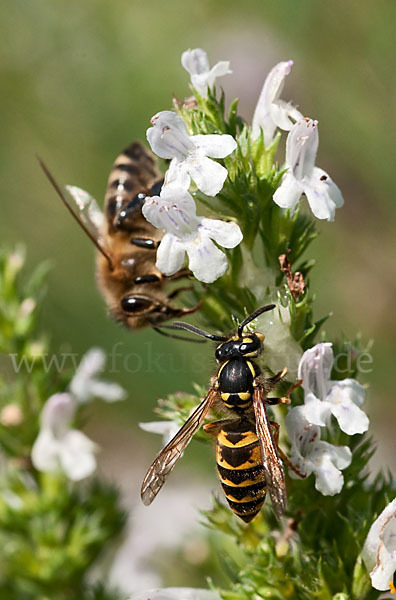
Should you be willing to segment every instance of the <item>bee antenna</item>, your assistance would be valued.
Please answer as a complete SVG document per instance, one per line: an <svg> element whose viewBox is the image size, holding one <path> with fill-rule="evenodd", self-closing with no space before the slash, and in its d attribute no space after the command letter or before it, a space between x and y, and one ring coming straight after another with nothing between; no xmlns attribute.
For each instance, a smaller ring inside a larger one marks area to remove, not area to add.
<svg viewBox="0 0 396 600"><path fill-rule="evenodd" d="M263 313L274 309L277 306L274 304L271 304L261 307L252 313L239 325L238 330L238 336L241 338L244 327L248 324L253 320Z"/></svg>
<svg viewBox="0 0 396 600"><path fill-rule="evenodd" d="M194 334L199 336L204 337L213 341L217 341L222 342L227 341L228 338L211 334L192 325L184 322L175 321L172 325L166 326L162 326L163 328L174 329L182 329L190 332Z"/></svg>

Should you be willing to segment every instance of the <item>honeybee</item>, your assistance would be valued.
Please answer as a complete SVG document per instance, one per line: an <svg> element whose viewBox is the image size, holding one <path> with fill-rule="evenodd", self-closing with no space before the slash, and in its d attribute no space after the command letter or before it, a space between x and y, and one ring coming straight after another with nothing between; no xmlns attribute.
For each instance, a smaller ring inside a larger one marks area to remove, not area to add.
<svg viewBox="0 0 396 600"><path fill-rule="evenodd" d="M44 163L39 159L42 169L67 208L97 248L96 272L99 289L107 304L111 317L131 329L139 329L149 325L161 333L158 327L169 319L187 315L196 311L200 304L192 308L177 308L172 303L179 293L192 288L180 287L169 293L165 290L167 282L187 277L190 271L183 269L171 276L165 276L155 267L156 253L163 234L143 217L141 210L146 197L159 194L163 181L154 157L140 142L133 142L118 156L113 165L109 177L106 190L104 214L100 209L94 199L81 189L67 185L70 199L62 190Z"/></svg>
<svg viewBox="0 0 396 600"><path fill-rule="evenodd" d="M184 322L174 322L173 326L220 343L214 354L219 364L216 373L212 378L208 394L173 438L159 454L150 467L143 481L140 495L144 504L149 505L155 498L195 433L202 424L212 406L225 407L233 417L206 424L203 431L216 437L216 459L219 478L229 506L236 515L246 522L250 521L260 512L268 489L274 510L278 518L284 513L286 504L286 488L283 468L280 458L293 468L278 445L279 424L269 420L265 406L290 402L288 395L284 398L269 398L268 393L286 376L287 368L271 377L265 377L254 359L260 355L263 349L264 336L261 332L244 333L244 328L254 319L264 312L274 309L276 305L270 304L256 310L240 324L235 335L231 337L213 335Z"/></svg>

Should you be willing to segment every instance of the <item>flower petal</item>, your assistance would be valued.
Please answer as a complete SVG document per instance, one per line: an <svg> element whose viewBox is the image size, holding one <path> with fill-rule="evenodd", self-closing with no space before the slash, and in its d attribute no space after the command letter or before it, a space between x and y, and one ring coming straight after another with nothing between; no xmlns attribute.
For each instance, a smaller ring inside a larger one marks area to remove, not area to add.
<svg viewBox="0 0 396 600"><path fill-rule="evenodd" d="M345 446L339 447L320 440L320 428L309 423L305 418L305 406L298 406L290 409L284 421L292 444L290 452L291 463L302 473L308 475L313 472L316 478L315 485L316 489L324 495L333 495L341 491L344 479L340 471L348 466L353 458L350 449ZM293 472L289 472L292 479L297 477Z"/></svg>
<svg viewBox="0 0 396 600"><path fill-rule="evenodd" d="M165 182L163 188L169 190L173 188L178 189L188 190L191 182L191 178L188 171L187 161L178 161L177 159L173 159L170 164L168 170L165 175Z"/></svg>
<svg viewBox="0 0 396 600"><path fill-rule="evenodd" d="M314 466L314 470L316 478L315 486L318 491L324 495L331 496L340 492L343 486L344 478L340 469L346 468L351 462L352 458L352 454L349 448L345 446L337 447L322 441L317 442L310 458Z"/></svg>
<svg viewBox="0 0 396 600"><path fill-rule="evenodd" d="M282 208L288 208L293 210L297 204L303 192L303 187L300 181L295 178L289 171L283 177L281 184L277 189L274 194L273 199L276 204Z"/></svg>
<svg viewBox="0 0 396 600"><path fill-rule="evenodd" d="M74 416L76 408L76 403L73 397L67 393L58 393L50 397L46 402L42 410L41 417L41 424L42 428L51 430L55 436L61 436L68 428Z"/></svg>
<svg viewBox="0 0 396 600"><path fill-rule="evenodd" d="M314 169L313 177L321 181L325 182L328 187L328 192L329 196L334 203L337 208L343 207L344 203L344 199L340 190L336 184L332 180L328 174L323 170L316 166Z"/></svg>
<svg viewBox="0 0 396 600"><path fill-rule="evenodd" d="M224 158L233 152L237 147L237 143L231 135L225 134L220 135L218 134L210 134L206 135L197 135L190 137L196 148L196 149L200 154L214 158Z"/></svg>
<svg viewBox="0 0 396 600"><path fill-rule="evenodd" d="M192 85L202 96L206 97L208 87L213 87L214 84L217 77L231 73L229 66L229 61L221 61L217 63L210 69L207 53L203 50L198 48L183 52L181 60L183 67L190 73Z"/></svg>
<svg viewBox="0 0 396 600"><path fill-rule="evenodd" d="M69 386L72 394L81 403L87 402L91 398L90 387L91 380L99 374L104 368L106 360L106 353L100 348L92 348L84 355Z"/></svg>
<svg viewBox="0 0 396 600"><path fill-rule="evenodd" d="M61 442L59 453L59 460L64 471L70 480L75 481L79 481L91 475L96 469L96 460L94 454L97 447L87 436L80 431L76 430L70 430L64 437Z"/></svg>
<svg viewBox="0 0 396 600"><path fill-rule="evenodd" d="M216 78L222 76L229 74L232 74L232 70L230 70L230 61L219 61L210 69L209 76L209 86L212 87Z"/></svg>
<svg viewBox="0 0 396 600"><path fill-rule="evenodd" d="M206 157L202 157L198 160L191 160L187 161L187 168L189 174L199 189L204 193L210 196L215 196L222 188L228 174L227 169L218 163Z"/></svg>
<svg viewBox="0 0 396 600"><path fill-rule="evenodd" d="M146 133L149 143L154 153L163 158L176 158L183 161L194 148L189 136L183 119L172 111L161 111L154 116L151 120L153 127L149 128Z"/></svg>
<svg viewBox="0 0 396 600"><path fill-rule="evenodd" d="M196 205L191 195L185 190L172 185L165 185L161 191L161 195L147 198L142 208L142 212L145 218L155 226L162 229L177 236L188 235L195 231L198 227L199 221L196 216Z"/></svg>
<svg viewBox="0 0 396 600"><path fill-rule="evenodd" d="M185 252L183 245L177 237L167 232L162 239L157 252L156 266L164 275L171 275L180 270L184 262Z"/></svg>
<svg viewBox="0 0 396 600"><path fill-rule="evenodd" d="M266 78L257 103L254 114L252 124L252 136L255 140L260 134L260 128L262 128L264 136L264 142L267 147L272 141L276 128L276 124L271 115L271 105L280 95L284 84L284 80L290 71L294 61L283 61L274 66Z"/></svg>
<svg viewBox="0 0 396 600"><path fill-rule="evenodd" d="M314 215L320 219L326 219L329 221L334 221L335 215L335 209L342 206L344 202L343 197L339 189L326 172L319 168L315 167L311 177L304 179L304 190L311 209Z"/></svg>
<svg viewBox="0 0 396 600"><path fill-rule="evenodd" d="M372 525L370 529L363 548L362 557L369 571L373 587L378 590L385 591L389 589L389 582L393 580L393 576L396 569L396 498L388 504Z"/></svg>
<svg viewBox="0 0 396 600"><path fill-rule="evenodd" d="M325 219L331 222L335 220L335 212L336 206L329 194L329 187L327 183L323 181L312 178L304 180L304 192L307 198L310 207L315 217L319 219Z"/></svg>
<svg viewBox="0 0 396 600"><path fill-rule="evenodd" d="M334 382L326 398L326 403L330 404L332 413L336 418L342 431L350 435L361 434L368 430L369 424L369 420L365 412L358 407L364 402L365 394L365 388L354 379L347 379Z"/></svg>
<svg viewBox="0 0 396 600"><path fill-rule="evenodd" d="M92 380L90 387L90 397L95 398L99 398L105 401L110 403L126 399L127 393L118 383L101 380Z"/></svg>
<svg viewBox="0 0 396 600"><path fill-rule="evenodd" d="M153 196L151 197L147 197L142 207L142 213L146 220L150 222L155 227L159 229L165 228L164 223L164 216L162 212L160 212L161 200L160 196Z"/></svg>
<svg viewBox="0 0 396 600"><path fill-rule="evenodd" d="M305 397L305 403L302 408L303 408L303 413L309 423L319 426L326 426L328 421L331 416L332 407L330 403L320 400L312 393L308 393Z"/></svg>
<svg viewBox="0 0 396 600"><path fill-rule="evenodd" d="M286 165L291 168L294 176L300 180L304 177L311 177L314 169L315 161L319 142L317 122L311 119L303 118L292 127L286 141Z"/></svg>
<svg viewBox="0 0 396 600"><path fill-rule="evenodd" d="M206 234L200 231L193 241L183 243L189 257L189 268L197 279L205 283L211 283L223 275L227 269L228 263L227 258L223 252L219 250Z"/></svg>
<svg viewBox="0 0 396 600"><path fill-rule="evenodd" d="M44 472L51 472L55 471L59 468L58 453L59 448L58 443L51 430L46 428L42 428L33 445L31 455L32 463L37 470Z"/></svg>
<svg viewBox="0 0 396 600"><path fill-rule="evenodd" d="M159 434L163 436L163 444L166 445L176 434L179 431L180 427L177 423L167 420L169 421L163 421L145 422L139 423L139 427L143 430L152 433Z"/></svg>
<svg viewBox="0 0 396 600"><path fill-rule="evenodd" d="M285 424L291 444L290 457L292 464L303 474L308 475L312 473L313 467L311 463L307 458L312 450L312 446L315 441L320 438L320 428L309 423L304 415L304 406L298 406L290 409L285 419ZM294 475L291 470L290 475L293 479Z"/></svg>
<svg viewBox="0 0 396 600"><path fill-rule="evenodd" d="M300 361L298 371L298 379L302 380L302 386L305 392L314 394L318 398L323 400L328 392L330 375L334 359L332 347L332 343L320 343L305 351Z"/></svg>
<svg viewBox="0 0 396 600"><path fill-rule="evenodd" d="M200 228L202 227L206 232L208 236L221 246L228 248L233 248L240 244L243 238L243 235L238 225L234 222L227 222L216 219L202 218L200 220Z"/></svg>
<svg viewBox="0 0 396 600"><path fill-rule="evenodd" d="M337 468L342 470L346 468L351 464L352 458L352 453L349 447L345 446L336 446L325 441L321 441L317 443L321 445L318 453L328 456Z"/></svg>
<svg viewBox="0 0 396 600"><path fill-rule="evenodd" d="M189 49L182 53L181 61L182 65L191 75L195 74L199 74L209 72L210 67L208 58L207 54L204 50L200 48L194 49Z"/></svg>
<svg viewBox="0 0 396 600"><path fill-rule="evenodd" d="M290 103L280 100L276 100L271 104L270 108L270 112L271 118L276 125L279 129L290 131L295 122L303 118L303 115Z"/></svg>

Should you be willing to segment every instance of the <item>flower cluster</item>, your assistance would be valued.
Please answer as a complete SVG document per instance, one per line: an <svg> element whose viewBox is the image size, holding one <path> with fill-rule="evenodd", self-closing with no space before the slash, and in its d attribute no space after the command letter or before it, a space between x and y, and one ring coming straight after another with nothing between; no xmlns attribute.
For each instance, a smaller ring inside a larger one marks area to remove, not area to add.
<svg viewBox="0 0 396 600"><path fill-rule="evenodd" d="M143 209L144 217L156 227L166 231L158 251L156 267L166 275L172 275L182 267L186 252L189 260L189 268L197 279L206 283L213 282L225 273L228 264L226 256L213 242L225 248L234 248L241 243L243 236L238 223L197 217L195 202L189 191L191 180L199 191L207 196L214 197L221 191L229 173L225 166L213 159L223 159L230 156L238 147L239 139L227 134L190 135L182 116L167 110L156 114L151 120L152 127L147 130L147 138L154 153L163 158L171 160L160 195L148 198ZM290 131L287 141L285 172L280 185L273 197L274 202L283 208L294 210L300 197L304 193L315 216L320 219L334 220L335 208L343 205L341 192L326 173L314 165L318 146L317 122L304 117L293 105L280 99L285 78L290 72L293 61L284 61L274 67L266 79L255 110L251 131L252 141L263 136L264 149L270 147L277 139L276 133L278 129ZM214 88L216 78L231 73L228 61L223 61L210 68L207 54L200 48L185 51L182 56L182 65L190 74L194 93L205 99Z"/></svg>
<svg viewBox="0 0 396 600"><path fill-rule="evenodd" d="M227 248L234 248L242 241L242 232L236 223L197 217L195 203L188 190L192 179L198 189L208 196L215 196L221 189L227 176L227 168L208 157L219 159L226 157L234 151L237 145L234 139L229 135L188 135L186 125L181 117L170 111L162 111L151 119L152 127L147 130L147 138L153 151L159 156L171 160L160 195L149 198L143 207L143 216L155 226L165 230L165 235L158 249L156 266L166 275L172 275L182 267L186 251L188 256L190 269L197 279L206 283L211 283L226 272L227 260L223 252L216 247L212 240Z"/></svg>
<svg viewBox="0 0 396 600"><path fill-rule="evenodd" d="M91 475L96 470L96 463L95 454L98 447L84 433L72 427L73 420L80 405L85 404L94 398L101 398L109 402L125 399L125 391L118 384L97 379L97 375L103 370L105 363L105 355L102 349L92 348L83 358L69 386L69 391L51 396L44 405L41 415L41 428L38 436L33 446L31 456L33 464L39 471L48 472L55 472L60 468L71 481L79 481Z"/></svg>
<svg viewBox="0 0 396 600"><path fill-rule="evenodd" d="M304 391L304 405L291 408L286 418L286 426L291 443L291 461L300 473L307 476L314 472L316 479L315 488L324 495L334 495L341 491L344 479L341 471L350 465L352 458L351 449L346 446L335 446L321 439L321 429L332 427L331 416L335 417L341 430L349 435L360 434L368 430L369 422L368 417L360 408L365 398L365 389L354 378L335 381L330 380L334 359L331 343L320 343L304 353L299 363L298 376Z"/></svg>

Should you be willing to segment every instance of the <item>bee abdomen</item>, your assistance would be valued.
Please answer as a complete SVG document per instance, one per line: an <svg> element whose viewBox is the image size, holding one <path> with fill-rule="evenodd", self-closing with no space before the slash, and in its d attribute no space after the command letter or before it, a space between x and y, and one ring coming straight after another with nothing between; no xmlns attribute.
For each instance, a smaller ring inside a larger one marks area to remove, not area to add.
<svg viewBox="0 0 396 600"><path fill-rule="evenodd" d="M216 456L218 472L222 487L229 505L235 514L247 522L251 521L259 512L264 502L266 493L266 483L262 463L260 443L255 431L254 425L249 423L245 418L223 427L218 433Z"/></svg>
<svg viewBox="0 0 396 600"><path fill-rule="evenodd" d="M105 201L106 213L109 224L112 225L117 216L129 205L130 217L135 210L139 214L145 197L144 191L148 191L160 175L158 171L154 157L138 142L134 142L123 151L117 158L114 163L108 179Z"/></svg>

